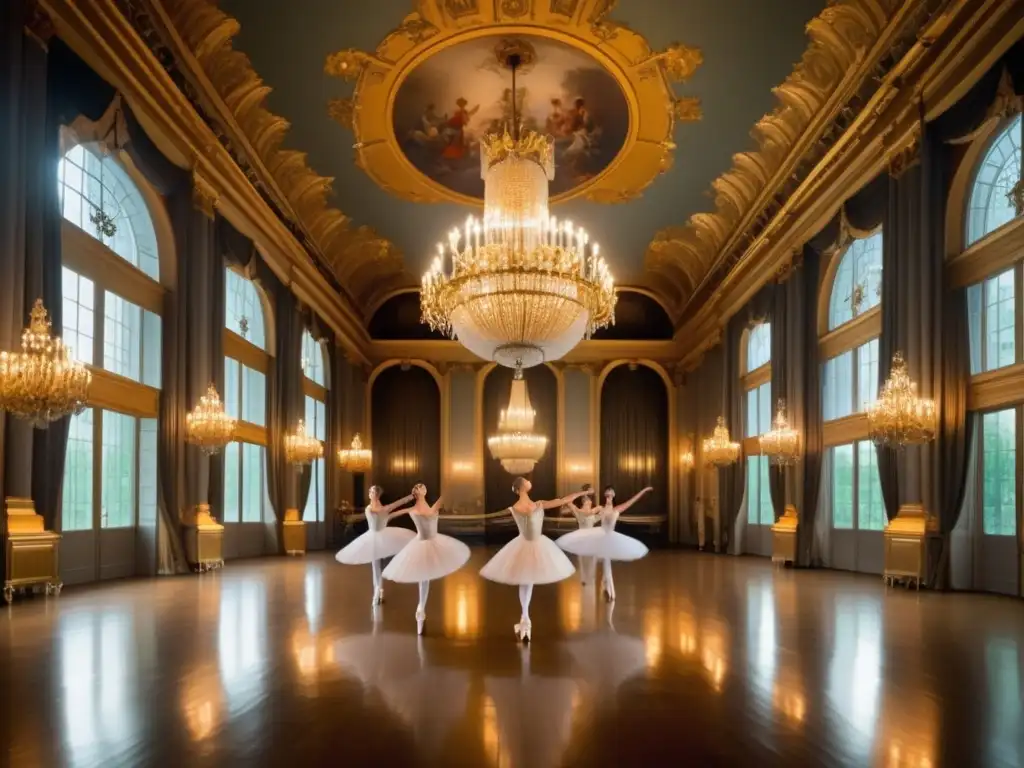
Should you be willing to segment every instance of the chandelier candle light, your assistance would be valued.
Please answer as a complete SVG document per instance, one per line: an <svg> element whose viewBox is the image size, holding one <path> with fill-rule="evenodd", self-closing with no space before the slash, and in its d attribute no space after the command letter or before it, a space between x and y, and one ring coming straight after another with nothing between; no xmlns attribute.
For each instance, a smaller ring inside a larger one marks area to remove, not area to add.
<svg viewBox="0 0 1024 768"><path fill-rule="evenodd" d="M206 455L212 455L217 453L233 440L237 424L236 420L227 414L215 386L211 383L206 392L192 412L187 415L187 423L186 442L199 447Z"/></svg>
<svg viewBox="0 0 1024 768"><path fill-rule="evenodd" d="M878 445L894 448L926 443L935 438L937 427L937 412L934 401L917 396L917 384L911 380L902 353L898 351L894 354L890 374L883 386L880 398L869 405L867 411L870 438Z"/></svg>
<svg viewBox="0 0 1024 768"><path fill-rule="evenodd" d="M307 435L303 420L300 419L294 434L285 435L285 451L286 461L299 467L310 464L314 461L323 457L324 451L322 442L314 437Z"/></svg>
<svg viewBox="0 0 1024 768"><path fill-rule="evenodd" d="M500 413L497 433L488 438L488 446L493 458L500 461L503 468L512 475L522 475L530 473L547 449L548 437L533 433L536 412L532 407L522 369L518 367L515 372L511 387L508 407Z"/></svg>
<svg viewBox="0 0 1024 768"><path fill-rule="evenodd" d="M778 403L776 416L771 430L758 438L759 442L761 453L769 458L769 462L777 466L791 466L799 460L800 441L798 432L789 426L785 411L785 400L780 398Z"/></svg>
<svg viewBox="0 0 1024 768"><path fill-rule="evenodd" d="M552 139L530 131L520 133L514 98L511 133L489 134L481 140L481 170L485 188L483 221L468 217L464 227L451 229L446 244L438 244L436 257L422 279L421 304L423 322L457 340L476 355L507 367L528 367L561 358L592 332L613 323L616 298L613 280L595 242L591 244L586 232L569 221L559 222L548 210L548 185L555 173ZM498 61L512 70L512 93L516 93L516 70L521 62L521 54L514 53Z"/></svg>
<svg viewBox="0 0 1024 768"><path fill-rule="evenodd" d="M337 453L339 468L354 474L363 474L370 470L372 463L372 451L364 448L360 434L356 433L353 438L349 449L339 449Z"/></svg>
<svg viewBox="0 0 1024 768"><path fill-rule="evenodd" d="M41 299L37 299L30 313L30 324L23 332L21 340L22 352L0 352L0 411L6 411L19 418L27 420L36 428L45 428L52 422L70 414L79 414L85 409L91 374L84 364L72 359L70 349L58 338L51 337L51 324Z"/></svg>
<svg viewBox="0 0 1024 768"><path fill-rule="evenodd" d="M703 453L705 462L720 468L731 465L739 459L740 445L730 440L730 436L723 416L718 416L717 424L712 437L703 441Z"/></svg>

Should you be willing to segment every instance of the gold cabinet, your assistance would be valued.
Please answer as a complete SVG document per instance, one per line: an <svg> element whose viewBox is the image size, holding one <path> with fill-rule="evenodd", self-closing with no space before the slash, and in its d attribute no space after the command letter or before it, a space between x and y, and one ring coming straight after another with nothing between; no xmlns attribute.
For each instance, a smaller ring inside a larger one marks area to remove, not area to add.
<svg viewBox="0 0 1024 768"><path fill-rule="evenodd" d="M796 563L797 532L799 525L799 519L795 505L786 505L784 513L771 528L772 534L772 562L779 564Z"/></svg>
<svg viewBox="0 0 1024 768"><path fill-rule="evenodd" d="M304 555L306 551L306 538L305 523L301 520L297 509L287 509L285 513L285 519L282 524L282 539L285 552L289 555Z"/></svg>
<svg viewBox="0 0 1024 768"><path fill-rule="evenodd" d="M47 594L59 594L62 586L59 576L59 550L60 534L45 530L43 517L35 513L33 500L10 497L5 502L4 548L5 552L4 600L11 603L14 592L18 588L44 585Z"/></svg>
<svg viewBox="0 0 1024 768"><path fill-rule="evenodd" d="M926 580L927 560L926 548L928 534L934 525L921 504L905 504L900 507L897 516L890 521L884 531L884 565L883 576L887 583L893 584L898 580L906 581L908 585L912 583L919 588L922 581Z"/></svg>
<svg viewBox="0 0 1024 768"><path fill-rule="evenodd" d="M183 521L184 525L186 557L194 570L201 573L205 571L223 567L223 543L224 527L213 518L208 504L201 504L195 509L194 514Z"/></svg>

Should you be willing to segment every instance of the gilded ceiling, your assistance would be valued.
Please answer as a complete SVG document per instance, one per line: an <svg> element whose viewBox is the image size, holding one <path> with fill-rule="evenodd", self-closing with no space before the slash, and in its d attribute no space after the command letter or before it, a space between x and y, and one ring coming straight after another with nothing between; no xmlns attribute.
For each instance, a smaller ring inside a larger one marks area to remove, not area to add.
<svg viewBox="0 0 1024 768"><path fill-rule="evenodd" d="M417 281L440 234L465 217L479 190L445 127L452 122L478 130L501 116L505 94L498 74L487 71L484 53L508 37L525 39L539 51L534 73L523 72L524 109L540 128L565 132L564 153L573 145L574 108L583 100L589 128L601 127L586 158L562 157L555 213L584 225L601 244L620 283L646 285L676 316L716 263L741 241L744 228L756 222L791 150L797 147L846 67L865 52L890 14L894 0L804 0L375 0L371 3L295 0L287 3L220 0L219 9L208 0L162 0L175 25L282 187L290 189L295 209L344 284L366 304L395 287Z"/></svg>

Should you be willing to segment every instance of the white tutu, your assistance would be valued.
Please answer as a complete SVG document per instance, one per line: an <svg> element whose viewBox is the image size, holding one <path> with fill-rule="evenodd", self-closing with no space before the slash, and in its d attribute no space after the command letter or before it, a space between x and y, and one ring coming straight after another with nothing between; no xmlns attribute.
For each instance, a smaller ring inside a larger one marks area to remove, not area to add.
<svg viewBox="0 0 1024 768"><path fill-rule="evenodd" d="M530 541L520 534L496 553L480 571L480 575L488 580L511 585L553 583L568 578L576 571L572 563L551 539L543 535Z"/></svg>
<svg viewBox="0 0 1024 768"><path fill-rule="evenodd" d="M415 538L396 555L382 572L383 578L402 583L414 583L439 579L461 568L470 557L469 547L462 542L442 534L436 534L428 538Z"/></svg>
<svg viewBox="0 0 1024 768"><path fill-rule="evenodd" d="M354 565L370 563L375 560L385 559L396 555L417 536L413 531L403 528L396 528L386 527L378 531L372 529L360 535L336 554L336 560L341 563Z"/></svg>
<svg viewBox="0 0 1024 768"><path fill-rule="evenodd" d="M646 555L649 550L643 543L636 539L602 527L588 529L581 529L566 534L559 538L557 544L561 549L579 556L622 561L636 560Z"/></svg>

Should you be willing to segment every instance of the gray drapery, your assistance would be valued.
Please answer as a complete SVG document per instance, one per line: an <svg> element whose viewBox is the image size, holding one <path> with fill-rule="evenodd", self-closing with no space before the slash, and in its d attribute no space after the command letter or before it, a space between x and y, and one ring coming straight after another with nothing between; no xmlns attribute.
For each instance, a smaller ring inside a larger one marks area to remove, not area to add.
<svg viewBox="0 0 1024 768"><path fill-rule="evenodd" d="M771 353L771 411L773 424L777 407L777 400L781 398L787 402L787 412L790 407L788 382L792 361L801 358L789 356L789 342L790 324L801 307L790 307L790 299L789 278L785 281L772 286L771 335L770 339ZM776 521L784 514L786 501L786 470L776 465L769 465L769 488L774 517Z"/></svg>
<svg viewBox="0 0 1024 768"><path fill-rule="evenodd" d="M736 314L728 322L725 332L722 367L722 386L725 422L732 439L740 444L739 456L735 463L718 469L719 495L719 531L720 551L740 554L735 548L739 543L734 541L733 530L743 502L745 487L746 456L743 446L744 423L743 419L745 394L740 379L740 346L749 323L745 317Z"/></svg>
<svg viewBox="0 0 1024 768"><path fill-rule="evenodd" d="M330 409L331 394L330 389L332 364L329 351L328 358L324 361L325 373L325 381L328 387L328 396L325 403L325 436L324 445L325 467L325 505L326 505L328 481L330 471L327 465L332 456L337 455L330 450L332 442L331 416ZM300 308L301 320L304 330L308 330L313 339L331 351L334 346L334 335L317 316L306 308ZM313 474L311 465L304 465L299 473L297 504L301 515L307 503ZM307 434L312 434L313 424L306 424ZM305 412L304 394L300 391L303 398L302 412Z"/></svg>

